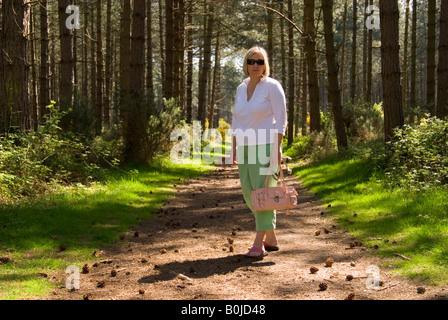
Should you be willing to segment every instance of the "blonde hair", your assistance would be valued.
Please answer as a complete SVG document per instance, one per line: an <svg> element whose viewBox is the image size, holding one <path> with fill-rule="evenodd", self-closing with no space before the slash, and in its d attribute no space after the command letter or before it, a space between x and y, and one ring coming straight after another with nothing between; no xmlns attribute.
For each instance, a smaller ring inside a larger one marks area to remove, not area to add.
<svg viewBox="0 0 448 320"><path fill-rule="evenodd" d="M261 47L257 46L255 46L250 49L247 52L244 58L243 65L243 69L245 76L249 76L248 70L247 61L250 57L256 53L258 53L262 55L265 63L264 68L265 66L265 70L263 73L264 76L269 77L270 73L270 68L269 64L268 55L265 49Z"/></svg>

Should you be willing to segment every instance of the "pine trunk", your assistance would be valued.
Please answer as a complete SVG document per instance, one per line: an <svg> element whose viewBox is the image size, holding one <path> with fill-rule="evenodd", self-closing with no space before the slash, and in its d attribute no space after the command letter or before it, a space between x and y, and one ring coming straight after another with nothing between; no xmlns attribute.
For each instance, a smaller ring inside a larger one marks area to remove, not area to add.
<svg viewBox="0 0 448 320"><path fill-rule="evenodd" d="M294 50L294 32L292 24L288 24L288 136L287 134L288 145L292 145L294 137L294 115L295 103L294 105L296 87L295 89L295 78L294 67L295 63ZM288 0L288 19L293 22L292 0Z"/></svg>
<svg viewBox="0 0 448 320"><path fill-rule="evenodd" d="M2 8L2 32L0 35L0 131L8 131L11 127L26 130L31 129L31 113L29 95L29 80L30 76L29 51L29 43L27 36L29 33L29 19L30 9L28 4L23 0L12 0L7 3L3 3Z"/></svg>
<svg viewBox="0 0 448 320"><path fill-rule="evenodd" d="M398 0L380 0L381 45L382 80L383 84L383 96L385 141L389 141L393 139L394 135L394 130L403 126L404 121L403 116L400 76L399 47L399 17Z"/></svg>
<svg viewBox="0 0 448 320"><path fill-rule="evenodd" d="M305 31L307 60L308 80L310 104L310 133L321 131L320 103L319 90L316 51L316 35L314 21L315 0L305 0L305 21L306 27Z"/></svg>
<svg viewBox="0 0 448 320"><path fill-rule="evenodd" d="M205 128L206 113L207 95L207 80L210 69L211 63L211 45L213 26L213 5L210 5L207 10L209 14L208 15L205 38L204 41L204 56L202 66L200 73L199 82L198 110L198 120L201 121L202 128Z"/></svg>
<svg viewBox="0 0 448 320"><path fill-rule="evenodd" d="M427 55L427 90L426 103L429 110L431 114L435 115L435 111L436 85L436 10L437 12L436 0L428 0L428 32Z"/></svg>
<svg viewBox="0 0 448 320"><path fill-rule="evenodd" d="M61 61L61 68L59 84L59 105L61 110L66 111L73 106L74 69L73 48L73 35L72 31L66 27L66 20L67 18L66 9L70 4L70 0L58 0L59 22ZM61 127L66 130L71 128L70 127L69 117L64 117L61 121Z"/></svg>
<svg viewBox="0 0 448 320"><path fill-rule="evenodd" d="M351 102L355 104L356 96L356 92L357 86L356 88L357 58L357 12L358 14L357 5L357 1L353 0L353 14L352 29L353 33L352 38L352 54L351 69L350 92Z"/></svg>
<svg viewBox="0 0 448 320"><path fill-rule="evenodd" d="M328 71L329 93L333 111L334 121L337 143L339 149L344 148L348 146L347 138L343 116L341 98L340 89L338 81L338 67L336 59L336 53L334 41L333 26L333 0L323 0L322 3L324 22L324 26L326 50L326 55Z"/></svg>
<svg viewBox="0 0 448 320"><path fill-rule="evenodd" d="M147 117L146 105L144 101L144 70L145 48L145 26L146 0L134 0L134 9L132 18L131 56L130 63L131 83L130 96L131 98L128 104L127 120L127 124L125 135L125 155L127 163L147 163L148 159L146 157Z"/></svg>
<svg viewBox="0 0 448 320"><path fill-rule="evenodd" d="M39 7L40 9L40 46L41 50L40 61L40 72L39 77L40 81L39 88L39 122L42 123L44 119L44 115L49 113L47 107L50 103L50 72L49 68L50 66L49 53L50 49L49 44L49 37L48 14L48 5L47 0L42 0Z"/></svg>
<svg viewBox="0 0 448 320"><path fill-rule="evenodd" d="M439 51L438 74L438 80L437 103L437 116L442 119L448 116L448 0L441 0L440 25L440 32Z"/></svg>

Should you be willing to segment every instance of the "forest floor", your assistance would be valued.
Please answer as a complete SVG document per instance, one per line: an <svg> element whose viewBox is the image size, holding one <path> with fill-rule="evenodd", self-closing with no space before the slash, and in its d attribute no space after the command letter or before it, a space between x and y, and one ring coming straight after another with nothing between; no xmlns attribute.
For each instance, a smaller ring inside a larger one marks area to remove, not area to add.
<svg viewBox="0 0 448 320"><path fill-rule="evenodd" d="M327 213L318 198L303 188L295 176L285 176L287 184L295 186L299 193L299 206L288 216L281 212L277 216L277 234L279 241L280 251L270 253L260 261L244 257L253 241L255 224L253 216L243 200L236 166L223 166L214 168L212 173L204 177L192 179L185 185L178 185L176 195L159 212L157 218L142 222L137 228L125 234L125 243L116 247L103 249L100 253L101 262L88 264L80 275L80 290L69 291L65 287L66 273L50 275L50 279L61 285L46 299L75 300L83 299L98 300L129 300L310 300L419 300L448 299L448 287L433 287L394 275L391 268L382 260L371 253L376 249L352 245L356 240L337 227L332 216ZM379 270L376 286L368 286L373 276L372 270ZM335 262L327 267L326 262L331 257ZM313 266L319 270L314 273L310 271Z"/></svg>

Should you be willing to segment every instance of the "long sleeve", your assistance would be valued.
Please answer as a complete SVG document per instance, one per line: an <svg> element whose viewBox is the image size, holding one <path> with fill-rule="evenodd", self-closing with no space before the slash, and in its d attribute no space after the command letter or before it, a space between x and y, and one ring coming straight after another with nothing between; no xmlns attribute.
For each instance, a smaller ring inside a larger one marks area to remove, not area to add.
<svg viewBox="0 0 448 320"><path fill-rule="evenodd" d="M276 132L284 135L286 134L287 122L286 98L284 91L280 83L276 83L276 85L271 87L270 92L270 97L271 101L272 111L274 115L275 123L275 128Z"/></svg>

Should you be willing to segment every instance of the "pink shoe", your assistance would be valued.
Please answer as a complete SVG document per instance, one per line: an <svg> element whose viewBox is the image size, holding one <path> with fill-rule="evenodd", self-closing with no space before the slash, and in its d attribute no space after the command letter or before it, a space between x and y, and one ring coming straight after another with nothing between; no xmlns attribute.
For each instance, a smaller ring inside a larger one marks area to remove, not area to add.
<svg viewBox="0 0 448 320"><path fill-rule="evenodd" d="M251 247L249 251L245 256L245 257L252 258L261 258L267 255L268 253L268 252L256 247Z"/></svg>

